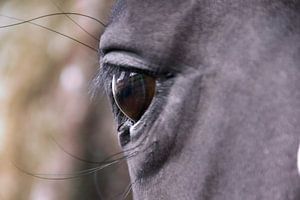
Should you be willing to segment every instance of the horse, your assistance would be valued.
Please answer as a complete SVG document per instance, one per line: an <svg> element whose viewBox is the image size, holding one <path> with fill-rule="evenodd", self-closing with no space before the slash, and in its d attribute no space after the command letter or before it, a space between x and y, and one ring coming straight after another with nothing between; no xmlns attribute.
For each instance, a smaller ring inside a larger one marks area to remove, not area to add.
<svg viewBox="0 0 300 200"><path fill-rule="evenodd" d="M224 0L168 0L160 1L118 0L113 8L110 21L101 37L99 50L101 67L99 75L103 81L103 85L110 101L118 129L118 137L128 163L134 199L189 200L193 199L208 200L252 200L256 199L279 200L300 200L300 179L297 168L297 153L299 146L300 110L300 1L294 0L283 1L257 0L246 1Z"/></svg>

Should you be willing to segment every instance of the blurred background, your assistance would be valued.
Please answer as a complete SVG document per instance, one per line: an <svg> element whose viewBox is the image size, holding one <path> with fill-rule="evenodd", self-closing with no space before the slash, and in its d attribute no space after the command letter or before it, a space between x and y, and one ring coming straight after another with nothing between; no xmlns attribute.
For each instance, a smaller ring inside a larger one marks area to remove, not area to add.
<svg viewBox="0 0 300 200"><path fill-rule="evenodd" d="M120 195L126 188L129 183L126 164L122 162L86 175L77 174L82 170L91 169L99 166L98 162L115 153L121 151L118 145L109 106L105 98L97 97L91 99L89 95L89 88L94 75L99 67L97 51L100 36L103 31L103 26L94 20L79 16L71 15L48 16L33 22L74 38L91 47L87 47L72 40L30 23L26 23L18 26L0 28L0 200L71 200L122 199ZM61 12L74 12L88 15L107 23L113 0L14 0L0 0L0 26L7 25L43 15ZM61 178L64 180L50 180L35 177L29 173L50 178ZM68 179L69 176L80 176L73 179ZM130 194L127 199L131 199Z"/></svg>

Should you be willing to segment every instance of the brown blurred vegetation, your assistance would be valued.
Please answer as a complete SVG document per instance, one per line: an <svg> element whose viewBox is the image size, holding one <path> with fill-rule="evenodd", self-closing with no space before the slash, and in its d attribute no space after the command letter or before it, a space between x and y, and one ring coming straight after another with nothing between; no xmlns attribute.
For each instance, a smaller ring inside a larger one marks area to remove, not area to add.
<svg viewBox="0 0 300 200"><path fill-rule="evenodd" d="M114 165L96 173L74 179L57 181L36 178L23 172L50 174L73 174L81 170L98 166L71 157L67 152L90 161L100 161L112 154L120 151L113 127L108 103L103 100L106 98L97 98L92 101L88 93L90 82L98 67L98 54L94 51L69 39L31 24L27 23L22 25L0 29L0 189L0 200L47 200L108 199L122 192L129 182L125 163ZM101 20L107 22L113 0L79 0L73 1L41 0L1 0L0 5L0 14L25 20L46 14L64 11L86 14ZM73 37L97 49L99 41L92 38L66 16L59 16L47 17L34 22ZM99 39L103 28L100 24L90 19L69 15L74 20L88 32ZM20 22L0 15L0 26ZM48 177L54 176L44 175Z"/></svg>

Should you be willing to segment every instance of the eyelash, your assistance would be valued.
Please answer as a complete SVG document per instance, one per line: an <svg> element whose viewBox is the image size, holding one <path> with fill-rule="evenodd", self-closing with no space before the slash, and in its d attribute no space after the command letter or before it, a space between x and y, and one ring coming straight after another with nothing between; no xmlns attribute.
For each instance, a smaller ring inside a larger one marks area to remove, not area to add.
<svg viewBox="0 0 300 200"><path fill-rule="evenodd" d="M104 66L106 68L108 68L109 73L109 77L111 77L116 74L120 73L121 71L132 72L138 73L140 74L144 74L150 76L154 78L158 78L164 75L162 73L158 71L152 71L143 69L139 69L135 67L129 66L122 66L111 64L106 63Z"/></svg>

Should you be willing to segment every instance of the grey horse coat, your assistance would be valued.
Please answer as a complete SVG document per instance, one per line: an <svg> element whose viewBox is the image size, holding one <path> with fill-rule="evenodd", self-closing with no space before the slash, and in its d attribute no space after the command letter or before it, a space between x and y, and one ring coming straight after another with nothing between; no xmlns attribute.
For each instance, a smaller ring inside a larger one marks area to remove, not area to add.
<svg viewBox="0 0 300 200"><path fill-rule="evenodd" d="M300 179L297 169L297 153L299 144L300 120L300 1L296 0L279 1L257 0L242 1L234 0L143 0L119 0L116 4L112 14L112 18L101 39L100 46L102 71L108 95L112 97L110 88L112 75L116 72L110 68L120 68L156 74L156 92L151 104L141 118L134 124L129 123L127 132L119 132L120 142L123 146L126 155L133 155L128 160L134 198L140 200L154 199L179 200L263 200L300 200ZM130 121L118 109L111 97L116 120L119 125Z"/></svg>

